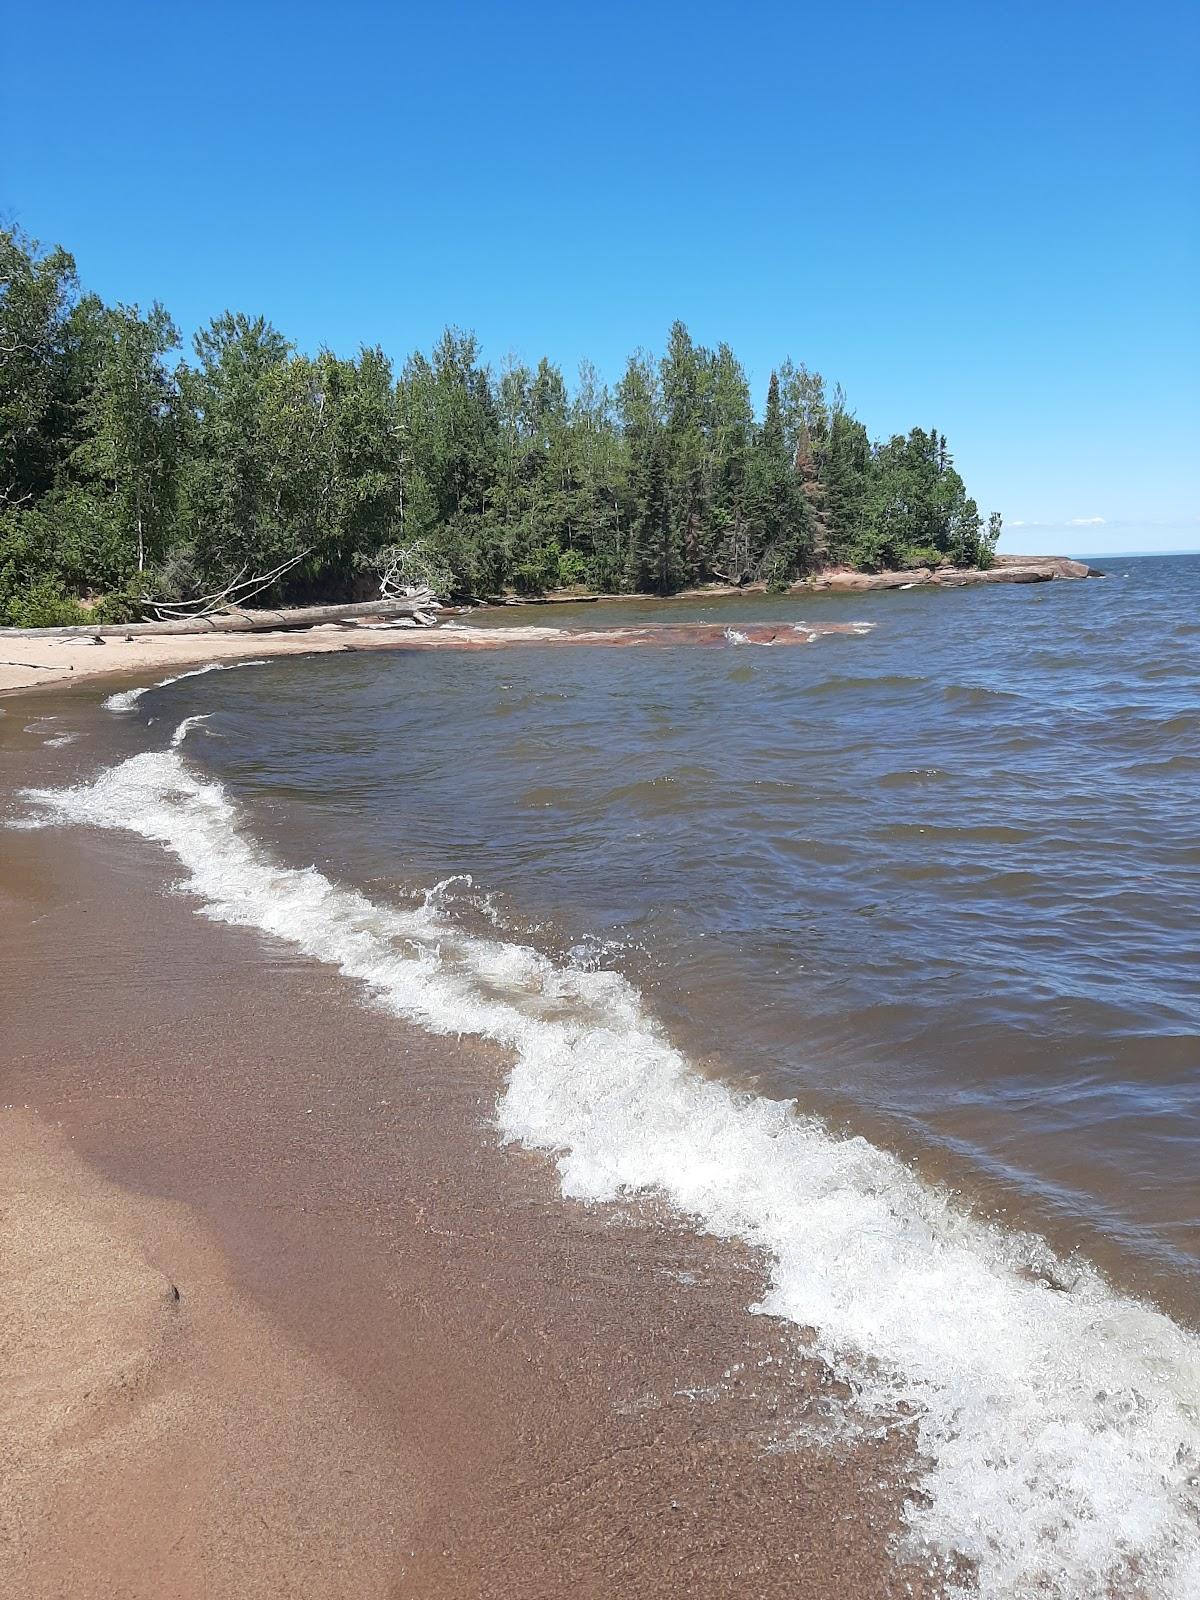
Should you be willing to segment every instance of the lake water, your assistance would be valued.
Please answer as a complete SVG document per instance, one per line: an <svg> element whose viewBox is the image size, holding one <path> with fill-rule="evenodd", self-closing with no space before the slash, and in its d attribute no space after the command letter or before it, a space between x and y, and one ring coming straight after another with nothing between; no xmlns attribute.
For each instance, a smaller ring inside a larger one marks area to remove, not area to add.
<svg viewBox="0 0 1200 1600"><path fill-rule="evenodd" d="M135 829L173 850L210 915L259 925L344 970L404 1016L436 1031L488 1034L512 1050L514 1075L496 1113L503 1133L554 1154L566 1193L594 1199L652 1187L709 1229L749 1239L774 1263L767 1309L813 1328L830 1359L855 1361L866 1416L920 1416L928 1505L913 1515L929 1544L969 1554L990 1594L1200 1593L1200 1344L1200 834L1200 556L1108 561L1103 582L553 609L497 617L579 628L692 617L728 625L728 645L657 650L524 647L476 654L406 652L284 661L177 681L135 703L149 750L62 806L77 819ZM737 644L739 622L873 622L873 629L790 649Z"/></svg>

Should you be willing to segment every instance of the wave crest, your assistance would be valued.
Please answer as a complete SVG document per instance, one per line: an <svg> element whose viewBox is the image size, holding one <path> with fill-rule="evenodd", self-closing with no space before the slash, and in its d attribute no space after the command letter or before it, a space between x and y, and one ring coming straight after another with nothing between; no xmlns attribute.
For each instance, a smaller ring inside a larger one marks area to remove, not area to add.
<svg viewBox="0 0 1200 1600"><path fill-rule="evenodd" d="M744 1093L701 1075L669 1042L632 984L618 973L560 965L526 945L463 933L445 914L446 885L413 910L378 903L317 873L279 865L246 834L222 785L198 777L177 750L134 756L80 787L31 793L43 819L129 830L162 845L181 863L204 916L269 932L364 984L378 1004L436 1034L484 1036L511 1050L515 1063L496 1110L502 1135L553 1155L565 1194L595 1201L655 1189L708 1233L748 1241L770 1264L770 1289L758 1309L816 1330L819 1353L854 1386L860 1407L877 1418L906 1418L925 1466L918 1496L906 1508L909 1539L932 1558L966 1557L982 1595L1008 1600L1034 1593L1066 1599L1118 1590L1177 1600L1200 1593L1200 1341L1161 1313L1115 1293L1090 1268L1056 1262L1045 1242L969 1218L946 1193L921 1183L898 1159L859 1137L839 1138L791 1104Z"/></svg>

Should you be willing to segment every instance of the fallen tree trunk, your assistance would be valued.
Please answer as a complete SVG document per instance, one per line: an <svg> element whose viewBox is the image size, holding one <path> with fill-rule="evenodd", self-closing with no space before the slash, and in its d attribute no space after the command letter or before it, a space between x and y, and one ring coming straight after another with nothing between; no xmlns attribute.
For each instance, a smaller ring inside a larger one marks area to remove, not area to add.
<svg viewBox="0 0 1200 1600"><path fill-rule="evenodd" d="M420 618L431 606L431 598L427 593L414 596L341 605L327 605L279 610L253 609L173 620L116 625L73 625L56 628L0 628L0 637L42 638L171 636L219 633L245 633L285 631L360 619L379 619Z"/></svg>

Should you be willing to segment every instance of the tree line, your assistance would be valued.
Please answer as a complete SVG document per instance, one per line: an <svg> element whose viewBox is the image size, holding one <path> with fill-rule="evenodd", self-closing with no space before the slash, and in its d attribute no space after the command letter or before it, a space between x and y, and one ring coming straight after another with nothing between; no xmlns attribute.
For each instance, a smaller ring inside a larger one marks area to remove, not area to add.
<svg viewBox="0 0 1200 1600"><path fill-rule="evenodd" d="M508 589L529 595L572 584L605 591L670 593L708 580L781 586L819 567L840 564L871 570L943 563L987 565L1000 529L997 515L984 524L936 428L873 443L836 386L787 359L772 373L760 418L744 370L727 344L706 349L677 321L660 360L638 351L613 389L585 362L572 389L551 361L490 368L473 334L447 329L430 352L411 354L397 375L382 349L364 346L354 358L302 354L264 318L225 312L194 337L192 359L179 360L180 334L163 306L111 305L80 288L72 255L0 230L0 623L35 626L90 617L129 621L149 600L184 601L281 568L262 600L344 599L368 591L381 565L450 597L485 597Z"/></svg>

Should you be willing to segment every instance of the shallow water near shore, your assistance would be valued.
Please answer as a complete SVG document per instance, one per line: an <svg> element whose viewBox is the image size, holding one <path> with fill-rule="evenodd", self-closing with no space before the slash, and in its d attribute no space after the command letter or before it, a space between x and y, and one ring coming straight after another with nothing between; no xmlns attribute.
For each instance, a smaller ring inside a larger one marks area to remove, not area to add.
<svg viewBox="0 0 1200 1600"><path fill-rule="evenodd" d="M132 829L168 846L211 916L268 928L366 984L383 1003L439 1032L480 1032L512 1050L516 1066L498 1113L506 1133L557 1154L566 1190L589 1198L658 1187L706 1227L750 1240L775 1263L766 1308L813 1326L829 1359L879 1363L861 1407L886 1421L914 1416L930 1469L911 1524L929 1547L977 1562L983 1592L1187 1594L1200 1578L1197 1514L1200 1251L1196 785L1200 772L1200 557L1110 562L1106 581L970 591L555 610L558 626L699 617L728 624L729 648L336 657L187 677L129 703L144 753L51 803L61 817ZM877 624L797 651L739 645L739 623L801 618Z"/></svg>

